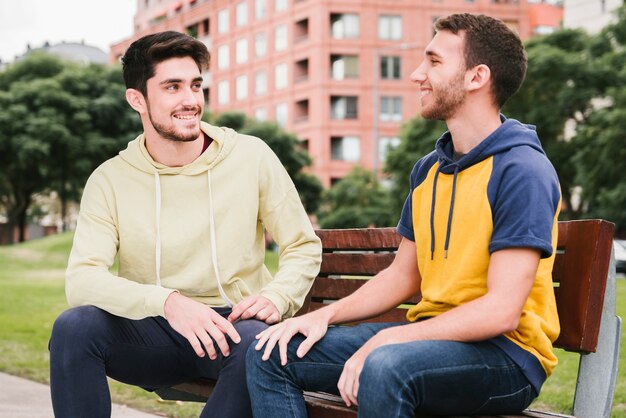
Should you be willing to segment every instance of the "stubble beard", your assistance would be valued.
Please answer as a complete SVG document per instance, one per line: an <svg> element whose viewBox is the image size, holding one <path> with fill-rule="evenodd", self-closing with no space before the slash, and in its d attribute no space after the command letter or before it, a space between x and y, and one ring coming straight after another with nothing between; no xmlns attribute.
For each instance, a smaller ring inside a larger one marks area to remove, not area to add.
<svg viewBox="0 0 626 418"><path fill-rule="evenodd" d="M156 121L152 118L152 114L148 104L148 113L149 119L153 127L158 134L163 138L176 142L191 142L196 140L200 135L200 130L199 126L193 131L186 134L178 131L176 129L173 125L169 126L166 126ZM185 109L183 110L195 110L199 114L201 110L196 107Z"/></svg>
<svg viewBox="0 0 626 418"><path fill-rule="evenodd" d="M422 117L428 119L445 121L453 116L464 102L467 95L463 88L464 78L464 71L460 71L445 87L439 88L435 95L434 89L431 93L434 100L430 107L423 109L421 113Z"/></svg>

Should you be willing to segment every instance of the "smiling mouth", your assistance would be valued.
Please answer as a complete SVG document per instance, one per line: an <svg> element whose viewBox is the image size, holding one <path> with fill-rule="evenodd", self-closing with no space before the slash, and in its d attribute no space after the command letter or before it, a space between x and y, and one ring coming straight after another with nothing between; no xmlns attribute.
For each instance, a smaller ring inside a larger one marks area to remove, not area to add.
<svg viewBox="0 0 626 418"><path fill-rule="evenodd" d="M181 115L177 114L173 117L182 120L193 120L197 118L197 114L187 115Z"/></svg>

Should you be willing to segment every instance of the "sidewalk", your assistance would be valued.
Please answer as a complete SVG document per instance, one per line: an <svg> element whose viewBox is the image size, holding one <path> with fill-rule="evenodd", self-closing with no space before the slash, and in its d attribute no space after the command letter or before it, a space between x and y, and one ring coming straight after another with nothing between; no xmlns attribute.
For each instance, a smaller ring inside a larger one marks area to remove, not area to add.
<svg viewBox="0 0 626 418"><path fill-rule="evenodd" d="M53 418L52 407L50 397L49 387L45 385L20 378L0 372L0 418ZM158 416L145 413L120 405L113 405L111 418L158 418Z"/></svg>

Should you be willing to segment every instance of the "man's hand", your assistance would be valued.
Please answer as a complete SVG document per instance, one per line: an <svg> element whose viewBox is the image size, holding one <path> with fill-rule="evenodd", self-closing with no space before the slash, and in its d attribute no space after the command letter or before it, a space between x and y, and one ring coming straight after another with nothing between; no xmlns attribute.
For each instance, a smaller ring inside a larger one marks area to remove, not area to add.
<svg viewBox="0 0 626 418"><path fill-rule="evenodd" d="M257 335L258 342L255 347L255 350L260 351L265 344L265 349L262 358L264 360L268 360L274 347L278 343L281 362L283 366L287 364L287 346L292 337L298 333L303 334L306 338L299 346L296 353L299 358L304 357L311 347L325 335L328 327L328 319L319 311L315 311L303 316L289 319L279 324L273 326L265 330Z"/></svg>
<svg viewBox="0 0 626 418"><path fill-rule="evenodd" d="M347 406L358 405L358 401L357 397L358 393L360 375L367 357L374 349L389 344L395 343L392 334L397 333L400 327L392 327L381 331L370 339L346 361L337 386L341 396Z"/></svg>
<svg viewBox="0 0 626 418"><path fill-rule="evenodd" d="M173 292L167 298L164 306L165 316L171 327L187 339L199 357L204 357L206 351L212 361L218 357L212 339L216 342L223 355L228 356L230 352L225 333L234 343L239 343L241 338L231 323L209 307L184 296L177 292Z"/></svg>
<svg viewBox="0 0 626 418"><path fill-rule="evenodd" d="M267 323L268 324L274 324L279 322L281 318L281 314L276 307L270 300L263 296L258 295L254 295L246 298L233 306L232 311L228 318L229 322L234 322L239 319L244 320L254 318Z"/></svg>

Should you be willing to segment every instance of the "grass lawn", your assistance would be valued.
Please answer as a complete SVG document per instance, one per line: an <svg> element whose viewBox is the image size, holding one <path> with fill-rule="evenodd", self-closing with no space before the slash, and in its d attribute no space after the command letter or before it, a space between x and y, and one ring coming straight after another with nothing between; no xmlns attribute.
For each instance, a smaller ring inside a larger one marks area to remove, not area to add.
<svg viewBox="0 0 626 418"><path fill-rule="evenodd" d="M67 306L64 295L63 274L73 235L66 233L17 245L0 248L0 371L45 383L49 382L49 357L47 345L53 321ZM568 412L575 384L578 361L577 355L558 350L560 363L553 375L545 384L541 395L533 406L558 412ZM166 416L186 418L198 416L202 405L195 403L180 403L160 402L155 395L134 387L111 381L111 388L114 402ZM619 374L612 416L626 418L626 337L622 335L620 359L621 367ZM619 279L617 286L617 312L626 321L626 279ZM266 261L270 270L275 270L277 265L276 253L268 253Z"/></svg>

